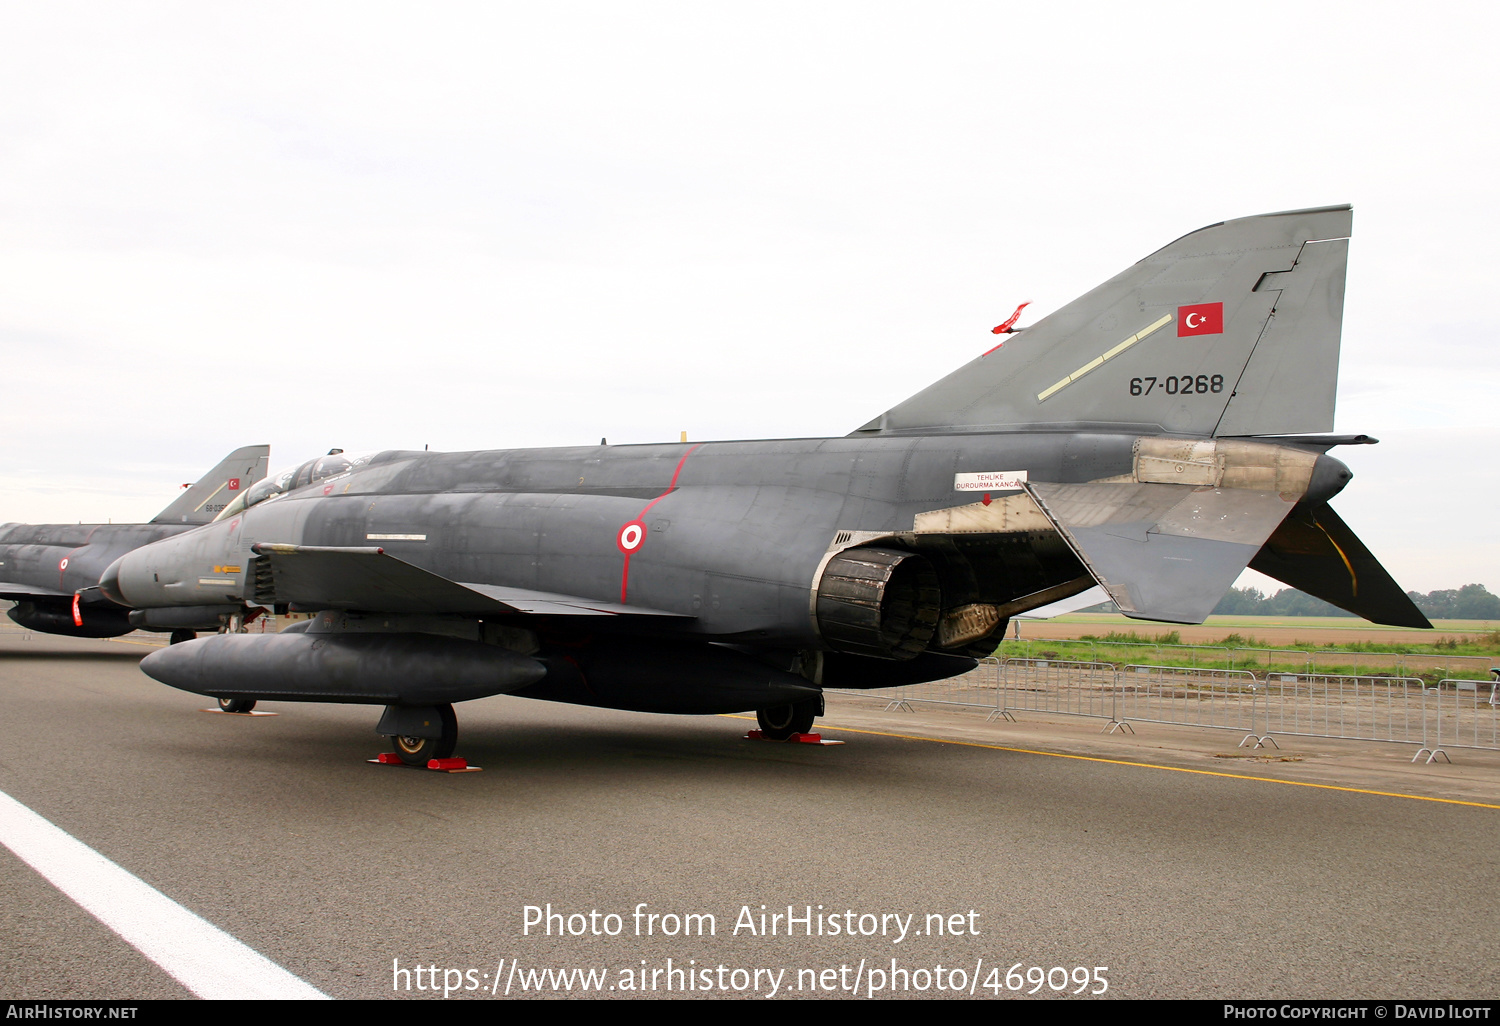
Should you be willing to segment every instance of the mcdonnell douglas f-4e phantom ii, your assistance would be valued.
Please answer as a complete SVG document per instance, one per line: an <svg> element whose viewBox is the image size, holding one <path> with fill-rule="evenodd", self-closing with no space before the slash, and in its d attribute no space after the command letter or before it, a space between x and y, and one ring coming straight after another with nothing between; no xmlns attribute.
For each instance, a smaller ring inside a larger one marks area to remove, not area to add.
<svg viewBox="0 0 1500 1026"><path fill-rule="evenodd" d="M261 480L266 474L270 446L244 446L230 454L146 524L0 524L0 598L16 602L7 615L30 630L79 637L116 637L147 626L165 630L187 626L177 609L165 610L166 622L149 622L103 597L96 587L101 572L126 551L209 523L241 493ZM218 621L192 625L218 627Z"/></svg>
<svg viewBox="0 0 1500 1026"><path fill-rule="evenodd" d="M387 706L377 727L412 764L451 754L457 733L452 703L502 694L669 714L755 710L768 737L809 730L825 687L869 688L944 678L967 670L993 649L1010 617L1100 584L1129 617L1200 623L1247 565L1378 623L1431 626L1327 503L1352 477L1326 450L1369 438L1318 434L1332 429L1351 209L1335 206L1227 221L1184 236L844 437L449 453L387 451L367 459L303 465L280 494L250 495L207 527L130 552L108 569L99 586L118 602L143 609L231 602L319 614L277 635L222 634L162 649L141 662L146 674L175 687L224 699L364 703Z"/></svg>

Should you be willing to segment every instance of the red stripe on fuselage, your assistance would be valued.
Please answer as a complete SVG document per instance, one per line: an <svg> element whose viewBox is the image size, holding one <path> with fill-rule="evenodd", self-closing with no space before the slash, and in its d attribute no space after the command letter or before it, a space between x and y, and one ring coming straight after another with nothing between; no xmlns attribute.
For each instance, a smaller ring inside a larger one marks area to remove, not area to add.
<svg viewBox="0 0 1500 1026"><path fill-rule="evenodd" d="M679 476L687 459L702 443L691 446L686 450L680 459L675 469L668 487L664 492L645 506L635 520L641 521L649 510L676 489ZM620 600L621 604L625 604L627 600L629 569L631 553L627 552L624 556L621 585ZM641 544L645 543L643 538Z"/></svg>

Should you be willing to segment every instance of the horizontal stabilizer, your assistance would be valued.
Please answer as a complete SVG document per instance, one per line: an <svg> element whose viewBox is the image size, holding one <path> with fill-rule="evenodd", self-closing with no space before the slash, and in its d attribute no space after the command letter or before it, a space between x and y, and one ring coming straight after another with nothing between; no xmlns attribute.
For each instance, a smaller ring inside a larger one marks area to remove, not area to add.
<svg viewBox="0 0 1500 1026"><path fill-rule="evenodd" d="M1299 503L1249 563L1250 568L1373 622L1386 625L1430 629L1432 624L1352 531L1326 503Z"/></svg>
<svg viewBox="0 0 1500 1026"><path fill-rule="evenodd" d="M153 518L150 522L160 524L207 524L243 491L267 476L270 450L269 444L241 447L230 454Z"/></svg>
<svg viewBox="0 0 1500 1026"><path fill-rule="evenodd" d="M1031 484L1027 489L1097 581L1128 617L1183 623L1202 623L1292 508L1296 497L1283 498L1281 492L1169 484L1126 482L1098 482L1086 484Z"/></svg>
<svg viewBox="0 0 1500 1026"><path fill-rule="evenodd" d="M304 609L346 609L379 612L437 614L504 615L682 616L674 613L573 596L500 586L458 583L390 555L377 547L323 547L260 543L254 547L256 559L252 569L255 603L266 606L289 604Z"/></svg>

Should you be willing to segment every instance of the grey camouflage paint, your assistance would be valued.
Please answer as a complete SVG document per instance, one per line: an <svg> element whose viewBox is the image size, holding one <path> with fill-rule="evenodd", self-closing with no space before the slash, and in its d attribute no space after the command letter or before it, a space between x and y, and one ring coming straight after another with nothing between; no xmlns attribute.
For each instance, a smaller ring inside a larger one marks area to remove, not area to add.
<svg viewBox="0 0 1500 1026"><path fill-rule="evenodd" d="M846 437L452 453L391 452L211 525L128 553L105 573L102 589L138 609L229 602L326 611L297 645L346 630L441 634L507 647L544 667L544 681L515 693L650 709L707 711L717 703L792 701L805 684L860 686L951 675L991 648L1011 615L1099 582L1132 617L1198 623L1251 561L1351 610L1389 623L1428 623L1326 504L1351 477L1328 447L1365 439L1300 437L1332 426L1350 209L1338 207L1238 219L1184 236ZM215 649L225 673L277 673L268 645L247 640ZM177 685L213 693L207 664L184 676L190 654L157 653L142 668ZM723 680L715 701L693 699L692 673ZM590 676L616 681L610 697L591 690ZM1010 475L986 491L973 475Z"/></svg>
<svg viewBox="0 0 1500 1026"><path fill-rule="evenodd" d="M102 572L124 553L211 522L236 491L248 488L266 476L270 446L244 446L232 452L146 524L66 524L34 525L13 523L0 525L0 598L18 603L10 617L31 629L82 636L116 636L134 629L117 607L93 592ZM74 624L71 603L76 593L83 593L80 608L85 625Z"/></svg>

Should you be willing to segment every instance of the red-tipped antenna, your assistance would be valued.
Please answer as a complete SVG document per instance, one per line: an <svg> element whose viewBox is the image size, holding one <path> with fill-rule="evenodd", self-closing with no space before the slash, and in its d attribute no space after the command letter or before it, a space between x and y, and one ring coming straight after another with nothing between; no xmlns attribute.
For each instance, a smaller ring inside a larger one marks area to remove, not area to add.
<svg viewBox="0 0 1500 1026"><path fill-rule="evenodd" d="M1014 326L1019 318L1022 311L1026 306L1030 305L1030 300L1019 305L1008 319L1001 324L992 329L992 333L998 334L1014 333Z"/></svg>
<svg viewBox="0 0 1500 1026"><path fill-rule="evenodd" d="M991 330L993 334L1009 334L1015 331L1014 326L1019 318L1022 311L1026 306L1031 305L1029 300L1019 305L1008 319ZM1003 341L985 352L982 356L987 356L999 348L1004 344Z"/></svg>

